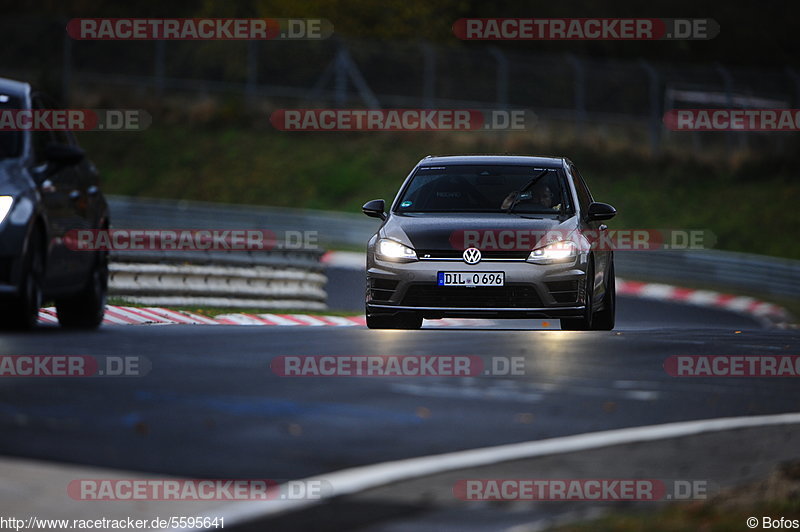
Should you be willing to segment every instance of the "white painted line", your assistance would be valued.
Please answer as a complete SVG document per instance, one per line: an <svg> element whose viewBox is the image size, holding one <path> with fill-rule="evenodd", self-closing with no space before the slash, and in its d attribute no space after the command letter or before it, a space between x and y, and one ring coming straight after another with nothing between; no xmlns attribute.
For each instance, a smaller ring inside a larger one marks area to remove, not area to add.
<svg viewBox="0 0 800 532"><path fill-rule="evenodd" d="M278 325L287 326L291 326L302 325L295 320L287 318L283 316L272 314L260 314L259 316L273 322Z"/></svg>
<svg viewBox="0 0 800 532"><path fill-rule="evenodd" d="M686 301L696 305L705 306L713 306L719 294L716 292L704 290L698 290L691 293L685 300Z"/></svg>
<svg viewBox="0 0 800 532"><path fill-rule="evenodd" d="M151 322L160 323L176 323L171 320L169 320L162 316L157 315L142 308L136 307L118 307L132 313L139 315Z"/></svg>
<svg viewBox="0 0 800 532"><path fill-rule="evenodd" d="M741 296L743 297L737 297L730 300L724 306L732 310L743 311L748 311L751 304L756 302L755 298Z"/></svg>
<svg viewBox="0 0 800 532"><path fill-rule="evenodd" d="M204 324L213 325L217 325L219 324L214 318L210 318L205 316L190 312L186 311L180 311L180 313L199 323Z"/></svg>
<svg viewBox="0 0 800 532"><path fill-rule="evenodd" d="M617 445L660 440L735 429L800 423L800 412L776 415L720 418L612 430L527 442L497 446L401 460L348 469L301 480L301 482L324 481L332 487L329 494L318 499L288 500L288 499L238 503L220 507L205 516L210 517L224 517L225 523L235 525L256 519L285 513L320 504L329 498L352 494L392 483L445 472L477 467L516 460L583 451ZM197 528L166 529L167 530L201 530Z"/></svg>
<svg viewBox="0 0 800 532"><path fill-rule="evenodd" d="M189 318L177 312L168 309L156 307L145 307L148 311L154 314L161 316L174 322L180 324L193 324L197 322L195 322Z"/></svg>
<svg viewBox="0 0 800 532"><path fill-rule="evenodd" d="M104 322L108 322L114 324L129 325L132 323L130 319L124 318L119 317L112 312L111 311L111 307L107 306L105 312L103 320Z"/></svg>
<svg viewBox="0 0 800 532"><path fill-rule="evenodd" d="M313 316L308 315L296 314L292 314L288 316L299 321L304 325L317 326L323 326L328 325L326 322Z"/></svg>
<svg viewBox="0 0 800 532"><path fill-rule="evenodd" d="M147 307L147 310L166 317L179 323L188 324L202 324L217 325L218 323L212 319L192 313L175 311L170 309L155 307Z"/></svg>
<svg viewBox="0 0 800 532"><path fill-rule="evenodd" d="M44 309L40 309L38 317L40 321L51 323L58 323L57 316L52 314L48 312Z"/></svg>
<svg viewBox="0 0 800 532"><path fill-rule="evenodd" d="M156 307L142 307L142 310L145 310L150 313L160 317L162 319L171 323L179 324L184 323L195 323L182 314L169 309Z"/></svg>
<svg viewBox="0 0 800 532"><path fill-rule="evenodd" d="M675 287L663 284L646 284L639 292L639 297L668 300L672 298L675 290Z"/></svg>
<svg viewBox="0 0 800 532"><path fill-rule="evenodd" d="M148 322L148 319L142 316L132 312L130 312L121 307L113 306L106 306L106 314L111 314L124 320L126 320L130 323L143 324Z"/></svg>
<svg viewBox="0 0 800 532"><path fill-rule="evenodd" d="M356 326L356 323L344 317L338 316L317 316L321 319L325 320L330 324L336 326Z"/></svg>
<svg viewBox="0 0 800 532"><path fill-rule="evenodd" d="M362 326L366 326L366 317L363 315L359 316L353 316L346 318L348 319L357 325Z"/></svg>
<svg viewBox="0 0 800 532"><path fill-rule="evenodd" d="M222 321L229 321L235 324L240 325L256 326L263 325L267 324L263 319L253 316L242 314L223 314L221 315L217 315L215 319Z"/></svg>
<svg viewBox="0 0 800 532"><path fill-rule="evenodd" d="M178 312L169 309L156 307L146 307L149 311L174 321L177 323L188 324L188 325L201 323L180 312Z"/></svg>

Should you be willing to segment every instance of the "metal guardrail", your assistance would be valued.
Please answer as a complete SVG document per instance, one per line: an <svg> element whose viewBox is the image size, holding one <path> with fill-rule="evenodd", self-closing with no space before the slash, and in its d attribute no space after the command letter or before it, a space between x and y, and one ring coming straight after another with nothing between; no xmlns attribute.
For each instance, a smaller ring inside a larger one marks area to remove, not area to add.
<svg viewBox="0 0 800 532"><path fill-rule="evenodd" d="M143 200L110 196L109 201L114 229L271 229L278 239L275 249L242 251L204 250L181 251L177 250L115 251L111 254L109 294L132 302L150 305L205 306L240 308L323 310L327 308L324 287L327 281L321 259L323 249L294 249L282 243L281 231L292 230L310 225L303 217L287 213L282 217L256 209L236 208L230 206L158 200Z"/></svg>
<svg viewBox="0 0 800 532"><path fill-rule="evenodd" d="M276 268L261 266L201 266L189 264L137 263L111 262L110 267L109 294L132 302L151 305L204 306L283 309L321 310L326 309L324 285L327 279L324 274L297 268Z"/></svg>
<svg viewBox="0 0 800 532"><path fill-rule="evenodd" d="M718 287L728 287L732 289L743 289L769 296L776 296L786 298L800 298L800 261L750 254L712 250L659 250L657 251L624 251L615 253L615 266L619 275L679 282L683 281L698 284L706 283Z"/></svg>
<svg viewBox="0 0 800 532"><path fill-rule="evenodd" d="M117 196L108 196L113 226L118 228L169 229L215 228L220 229L269 229L279 234L283 231L317 231L318 244L322 247L351 246L363 246L377 227L377 220L342 212L250 206L181 200L146 199Z"/></svg>
<svg viewBox="0 0 800 532"><path fill-rule="evenodd" d="M278 233L285 230L317 231L321 247L363 247L381 222L356 214L267 207L252 207L198 202L142 199L111 196L109 200L114 227L131 228L240 228L269 229ZM623 251L615 253L617 273L632 279L643 278L711 285L732 290L743 289L768 295L790 298L800 297L800 261L716 250L666 250L662 251ZM237 260L248 260L240 256Z"/></svg>

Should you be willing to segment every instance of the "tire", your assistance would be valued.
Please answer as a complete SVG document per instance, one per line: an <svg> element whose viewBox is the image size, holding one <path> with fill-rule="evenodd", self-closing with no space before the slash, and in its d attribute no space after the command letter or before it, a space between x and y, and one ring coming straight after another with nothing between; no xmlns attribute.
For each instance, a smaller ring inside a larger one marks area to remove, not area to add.
<svg viewBox="0 0 800 532"><path fill-rule="evenodd" d="M26 254L23 260L23 275L18 295L0 304L0 327L15 330L31 330L38 324L38 314L43 301L42 283L44 276L44 258L42 234L38 228L35 228L29 237Z"/></svg>
<svg viewBox="0 0 800 532"><path fill-rule="evenodd" d="M561 330L580 331L591 330L593 325L594 311L594 285L593 281L594 277L594 267L591 262L587 270L586 283L586 300L584 316L579 318L560 319Z"/></svg>
<svg viewBox="0 0 800 532"><path fill-rule="evenodd" d="M609 331L614 329L615 325L616 286L613 262L609 269L606 289L603 301L603 309L595 313L592 325L592 330L602 330Z"/></svg>
<svg viewBox="0 0 800 532"><path fill-rule="evenodd" d="M95 329L99 327L103 320L107 296L108 282L108 252L99 252L87 286L78 294L69 298L56 300L57 317L61 326L66 328Z"/></svg>
<svg viewBox="0 0 800 532"><path fill-rule="evenodd" d="M423 321L422 317L417 314L411 313L396 315L371 315L367 313L366 318L367 327L370 329L408 329L406 330L420 329Z"/></svg>

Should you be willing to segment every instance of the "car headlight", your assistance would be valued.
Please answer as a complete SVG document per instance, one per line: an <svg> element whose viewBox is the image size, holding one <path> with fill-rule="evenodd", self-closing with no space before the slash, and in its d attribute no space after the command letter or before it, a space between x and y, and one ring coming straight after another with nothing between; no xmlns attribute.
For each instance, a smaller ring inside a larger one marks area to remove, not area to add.
<svg viewBox="0 0 800 532"><path fill-rule="evenodd" d="M13 203L13 199L12 196L0 196L0 223L3 222L10 211Z"/></svg>
<svg viewBox="0 0 800 532"><path fill-rule="evenodd" d="M402 244L396 241L388 239L380 239L377 245L377 249L376 253L380 258L393 261L414 261L418 259L415 251L409 247Z"/></svg>
<svg viewBox="0 0 800 532"><path fill-rule="evenodd" d="M566 263L574 261L577 256L577 247L575 243L571 241L556 241L548 244L531 252L527 260L532 263L541 264Z"/></svg>

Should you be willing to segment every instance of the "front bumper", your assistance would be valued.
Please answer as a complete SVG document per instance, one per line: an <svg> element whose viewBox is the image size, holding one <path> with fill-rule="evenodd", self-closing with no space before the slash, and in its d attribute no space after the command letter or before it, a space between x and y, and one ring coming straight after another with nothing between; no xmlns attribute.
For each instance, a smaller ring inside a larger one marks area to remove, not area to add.
<svg viewBox="0 0 800 532"><path fill-rule="evenodd" d="M587 257L581 254L574 263L566 264L536 265L523 261L484 261L476 265L468 265L460 261L422 260L406 263L383 261L370 256L368 260L366 298L366 312L371 315L416 312L429 319L449 317L500 318L549 318L553 319L579 317L585 313L585 284ZM445 287L437 285L437 276L439 271L482 272L505 272L504 287Z"/></svg>

